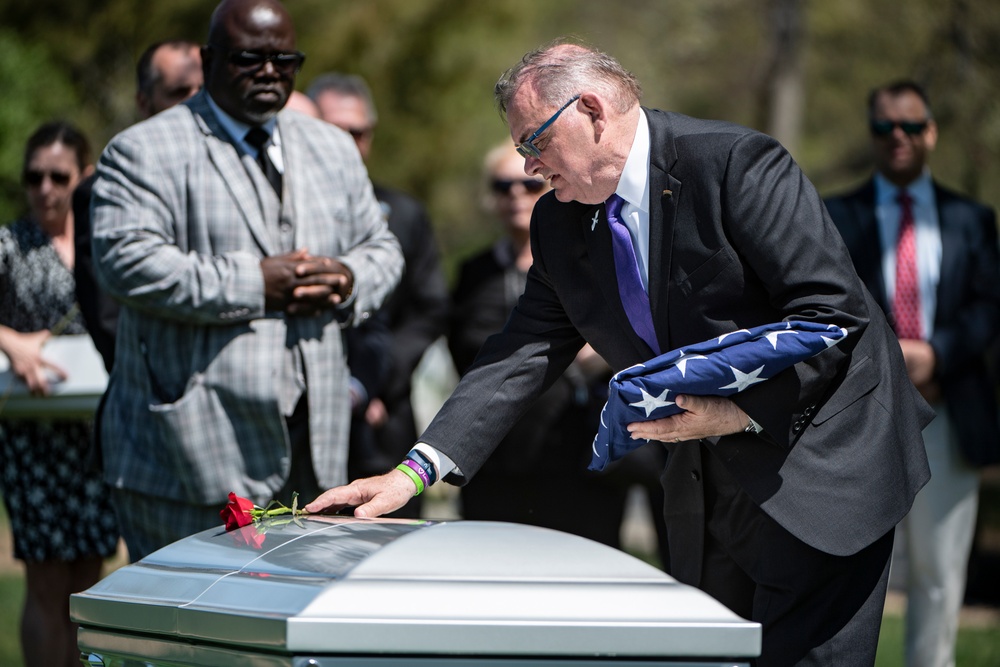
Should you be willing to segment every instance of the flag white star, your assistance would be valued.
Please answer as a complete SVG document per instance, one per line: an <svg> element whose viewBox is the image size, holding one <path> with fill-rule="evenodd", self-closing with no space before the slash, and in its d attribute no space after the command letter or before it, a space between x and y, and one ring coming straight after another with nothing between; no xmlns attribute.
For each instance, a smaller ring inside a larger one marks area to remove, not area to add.
<svg viewBox="0 0 1000 667"><path fill-rule="evenodd" d="M708 358L702 355L692 355L688 356L682 349L681 353L681 357L674 366L680 370L682 377L686 377L686 366L688 361L697 360L703 360Z"/></svg>
<svg viewBox="0 0 1000 667"><path fill-rule="evenodd" d="M732 335L739 333L749 333L748 329L742 329L740 330L731 332L720 335L717 339L717 343L722 343L726 338Z"/></svg>
<svg viewBox="0 0 1000 667"><path fill-rule="evenodd" d="M730 367L736 379L733 383L719 388L722 389L734 389L739 392L756 383L764 382L767 378L760 378L759 375L764 370L764 365L749 373L745 373L731 366Z"/></svg>
<svg viewBox="0 0 1000 667"><path fill-rule="evenodd" d="M632 407L636 407L644 409L647 417L658 408L673 405L675 403L664 400L670 389L664 389L659 396L655 397L650 394L644 389L640 387L643 400L638 402L629 404Z"/></svg>
<svg viewBox="0 0 1000 667"><path fill-rule="evenodd" d="M777 340L778 336L785 334L793 334L798 335L797 331L789 329L785 329L787 330L774 331L767 333L765 337L772 345L775 350L777 349Z"/></svg>

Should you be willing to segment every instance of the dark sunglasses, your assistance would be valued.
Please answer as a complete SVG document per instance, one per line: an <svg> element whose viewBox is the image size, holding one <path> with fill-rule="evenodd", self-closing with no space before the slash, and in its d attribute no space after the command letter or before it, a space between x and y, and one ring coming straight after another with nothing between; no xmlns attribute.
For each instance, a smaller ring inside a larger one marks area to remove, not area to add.
<svg viewBox="0 0 1000 667"><path fill-rule="evenodd" d="M494 193L506 195L509 194L512 188L515 183L522 185L527 192L532 194L536 194L542 191L545 187L545 182L533 179L517 180L512 180L494 179L491 183L491 188Z"/></svg>
<svg viewBox="0 0 1000 667"><path fill-rule="evenodd" d="M27 170L24 175L24 180L26 184L36 187L41 185L45 177L48 176L54 185L66 187L70 182L71 176L69 173L54 171L49 171Z"/></svg>
<svg viewBox="0 0 1000 667"><path fill-rule="evenodd" d="M263 67L267 62L271 62L274 68L281 73L287 75L296 73L301 67L306 57L304 53L298 51L290 52L265 52L253 50L234 50L216 45L209 44L208 47L224 54L229 64L240 69L251 71L255 71Z"/></svg>
<svg viewBox="0 0 1000 667"><path fill-rule="evenodd" d="M913 136L921 134L928 127L928 121L912 122L906 121L872 120L870 123L870 128L873 135L882 137L890 135L898 127L907 135Z"/></svg>

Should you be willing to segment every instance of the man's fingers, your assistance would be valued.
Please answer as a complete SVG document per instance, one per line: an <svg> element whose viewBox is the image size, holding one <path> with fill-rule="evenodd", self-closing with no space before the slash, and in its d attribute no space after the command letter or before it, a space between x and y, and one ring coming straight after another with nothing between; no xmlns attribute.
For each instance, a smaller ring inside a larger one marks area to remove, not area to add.
<svg viewBox="0 0 1000 667"><path fill-rule="evenodd" d="M354 516L364 518L373 518L393 511L403 506L416 493L416 487L409 477L396 469L380 476L356 480L349 485L330 489L305 506L306 511L316 513L324 511L338 511L346 507L355 506Z"/></svg>

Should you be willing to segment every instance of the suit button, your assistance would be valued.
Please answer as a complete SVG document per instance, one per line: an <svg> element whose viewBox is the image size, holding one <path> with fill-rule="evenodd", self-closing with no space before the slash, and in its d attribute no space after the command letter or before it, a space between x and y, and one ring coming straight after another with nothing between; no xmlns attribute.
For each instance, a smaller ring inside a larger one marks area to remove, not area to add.
<svg viewBox="0 0 1000 667"><path fill-rule="evenodd" d="M692 480L696 482L700 480L700 475L698 471L696 470L692 470L691 472L691 476Z"/></svg>
<svg viewBox="0 0 1000 667"><path fill-rule="evenodd" d="M792 429L794 433L797 433L801 431L803 427L802 421L798 421L793 424L793 425Z"/></svg>
<svg viewBox="0 0 1000 667"><path fill-rule="evenodd" d="M813 415L815 406L808 406L804 411L804 413L803 413L805 417L810 417Z"/></svg>

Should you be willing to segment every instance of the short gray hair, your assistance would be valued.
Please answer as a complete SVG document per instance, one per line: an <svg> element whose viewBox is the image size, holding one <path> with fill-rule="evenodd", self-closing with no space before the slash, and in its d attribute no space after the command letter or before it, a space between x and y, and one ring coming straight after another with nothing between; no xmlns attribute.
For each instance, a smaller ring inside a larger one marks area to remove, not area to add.
<svg viewBox="0 0 1000 667"><path fill-rule="evenodd" d="M377 113L371 91L367 83L361 76L334 72L320 75L313 80L306 91L307 96L318 103L317 99L323 92L332 92L342 96L359 98L364 102L368 113L369 124L373 127L377 124Z"/></svg>
<svg viewBox="0 0 1000 667"><path fill-rule="evenodd" d="M495 101L502 116L506 116L507 110L516 92L524 85L531 85L542 101L553 106L563 104L566 100L588 88L601 92L618 112L625 113L641 99L641 87L635 76L621 65L614 57L595 49L560 39L526 54L518 64L504 72L496 84L494 90Z"/></svg>

